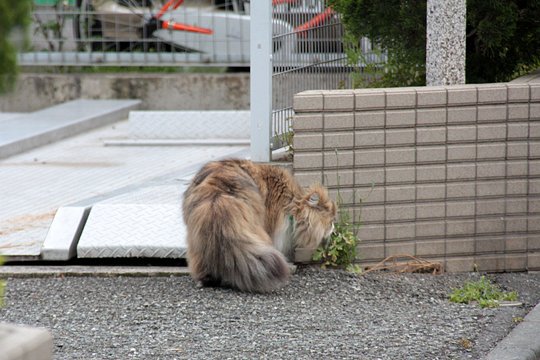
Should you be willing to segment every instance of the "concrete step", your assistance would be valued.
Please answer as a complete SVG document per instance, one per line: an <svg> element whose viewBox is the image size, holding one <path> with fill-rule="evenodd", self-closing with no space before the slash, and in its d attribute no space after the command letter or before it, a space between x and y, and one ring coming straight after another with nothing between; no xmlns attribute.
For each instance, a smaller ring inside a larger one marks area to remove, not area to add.
<svg viewBox="0 0 540 360"><path fill-rule="evenodd" d="M130 110L136 110L140 104L140 100L95 100L79 99L30 113L20 114L9 114L0 118L1 123L0 130L0 159L8 157L41 146L102 126L127 118Z"/></svg>

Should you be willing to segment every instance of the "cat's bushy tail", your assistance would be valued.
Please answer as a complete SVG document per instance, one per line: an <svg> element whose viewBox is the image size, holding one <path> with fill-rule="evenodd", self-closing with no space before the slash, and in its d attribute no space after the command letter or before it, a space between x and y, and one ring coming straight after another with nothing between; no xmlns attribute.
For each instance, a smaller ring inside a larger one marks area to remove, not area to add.
<svg viewBox="0 0 540 360"><path fill-rule="evenodd" d="M290 271L284 256L279 251L272 247L272 241L264 229L263 221L254 209L246 204L244 200L222 196L218 196L209 201L198 202L185 217L188 230L188 263L192 277L203 285L228 286L247 292L267 293L281 287L288 281Z"/></svg>

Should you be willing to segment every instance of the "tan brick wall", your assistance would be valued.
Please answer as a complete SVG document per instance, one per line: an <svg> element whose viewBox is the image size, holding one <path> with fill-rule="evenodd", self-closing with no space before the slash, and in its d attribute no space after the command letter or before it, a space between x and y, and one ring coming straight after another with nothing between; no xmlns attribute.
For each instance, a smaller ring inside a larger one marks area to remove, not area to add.
<svg viewBox="0 0 540 360"><path fill-rule="evenodd" d="M339 188L343 200L342 211L348 211L361 223L359 253L363 263L374 263L390 255L409 254L442 261L448 271L468 271L476 268L486 271L540 269L540 83L506 83L436 87L323 91L306 91L294 97L294 173L305 187L313 182L323 182L335 197Z"/></svg>

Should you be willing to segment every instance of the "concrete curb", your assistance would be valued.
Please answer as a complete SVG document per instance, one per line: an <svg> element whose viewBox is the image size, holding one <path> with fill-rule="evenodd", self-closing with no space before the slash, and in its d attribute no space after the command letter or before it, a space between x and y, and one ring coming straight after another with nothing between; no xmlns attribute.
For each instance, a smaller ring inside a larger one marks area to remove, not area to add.
<svg viewBox="0 0 540 360"><path fill-rule="evenodd" d="M540 359L540 303L530 311L530 312L519 325L515 328L487 355L486 360L535 360Z"/></svg>
<svg viewBox="0 0 540 360"><path fill-rule="evenodd" d="M121 276L142 277L160 277L183 276L189 275L188 267L160 266L95 266L77 265L59 266L41 265L37 266L17 265L5 265L0 268L0 278L34 278L39 277L43 278L52 277L117 277Z"/></svg>
<svg viewBox="0 0 540 360"><path fill-rule="evenodd" d="M140 277L161 277L184 276L190 275L189 269L184 266L108 266L73 265L63 266L39 265L34 266L30 265L5 265L0 267L0 279L11 278L36 278L59 277L117 277L121 276ZM288 263L291 275L297 272L297 265Z"/></svg>

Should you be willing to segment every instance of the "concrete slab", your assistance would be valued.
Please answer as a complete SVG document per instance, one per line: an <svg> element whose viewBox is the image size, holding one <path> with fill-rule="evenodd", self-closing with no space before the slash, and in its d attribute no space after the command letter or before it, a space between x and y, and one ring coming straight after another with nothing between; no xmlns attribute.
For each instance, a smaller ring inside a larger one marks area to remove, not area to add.
<svg viewBox="0 0 540 360"><path fill-rule="evenodd" d="M132 111L129 116L130 130L130 137L134 139L181 139L214 141L217 139L237 140L239 139L250 140L250 111Z"/></svg>
<svg viewBox="0 0 540 360"><path fill-rule="evenodd" d="M0 360L25 360L29 359L36 360L48 360L52 359L53 341L52 335L45 329L1 323L0 326Z"/></svg>
<svg viewBox="0 0 540 360"><path fill-rule="evenodd" d="M93 100L79 99L34 112L10 118L3 120L0 130L0 158L4 158L78 134L88 130L97 128L126 118L130 110L136 109L140 105L140 100Z"/></svg>
<svg viewBox="0 0 540 360"><path fill-rule="evenodd" d="M10 120L19 117L24 116L25 113L14 113L4 112L0 112L0 122L7 120Z"/></svg>
<svg viewBox="0 0 540 360"><path fill-rule="evenodd" d="M90 210L90 206L66 206L58 209L53 220L41 249L41 259L51 261L66 261L76 256L76 247L86 221Z"/></svg>
<svg viewBox="0 0 540 360"><path fill-rule="evenodd" d="M0 221L0 254L9 257L10 260L19 260L23 259L30 260L38 260L40 255L42 242L53 219L54 215L54 211L44 211L46 212L34 213L11 217L8 221Z"/></svg>
<svg viewBox="0 0 540 360"><path fill-rule="evenodd" d="M156 277L162 276L166 277L173 276L182 276L189 275L189 271L187 267L183 266L116 266L99 265L95 266L81 265L68 265L64 266L50 265L44 265L40 266L34 265L30 266L20 265L5 265L0 267L0 278L33 278L40 277L44 278L51 277L113 277L117 276Z"/></svg>

